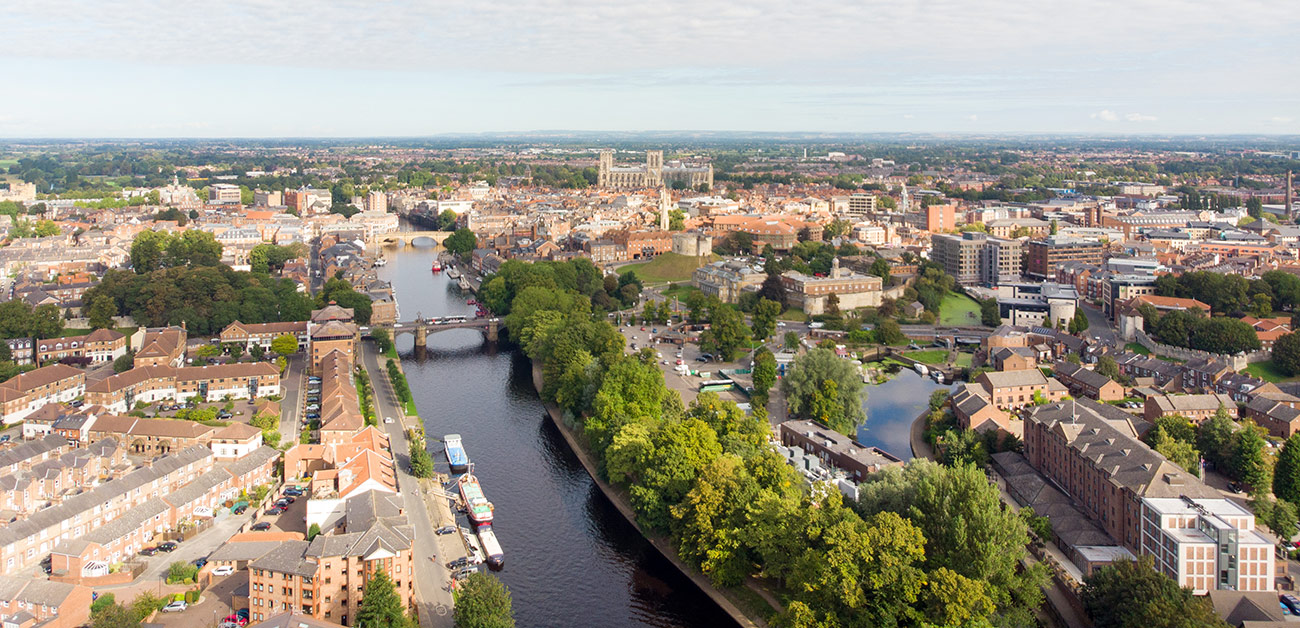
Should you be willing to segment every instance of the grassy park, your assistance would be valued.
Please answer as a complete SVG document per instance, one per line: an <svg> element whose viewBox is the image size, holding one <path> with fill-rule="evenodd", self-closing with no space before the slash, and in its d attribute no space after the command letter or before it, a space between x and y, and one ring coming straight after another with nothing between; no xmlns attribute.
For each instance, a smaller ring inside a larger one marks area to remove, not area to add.
<svg viewBox="0 0 1300 628"><path fill-rule="evenodd" d="M950 293L945 296L940 305L940 311L939 324L946 326L977 326L981 324L980 307L976 301L968 296L956 293Z"/></svg>
<svg viewBox="0 0 1300 628"><path fill-rule="evenodd" d="M621 275L634 271L637 277L647 283L688 282L696 268L720 259L716 254L705 257L686 256L673 253L664 253L649 261L626 265L619 268L617 272Z"/></svg>

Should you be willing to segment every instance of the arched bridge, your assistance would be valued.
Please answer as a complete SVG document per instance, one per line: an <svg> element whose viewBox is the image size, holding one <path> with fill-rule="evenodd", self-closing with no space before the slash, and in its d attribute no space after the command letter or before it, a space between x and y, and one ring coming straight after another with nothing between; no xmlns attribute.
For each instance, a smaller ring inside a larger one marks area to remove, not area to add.
<svg viewBox="0 0 1300 628"><path fill-rule="evenodd" d="M386 246L391 245L412 245L414 240L421 238L427 238L432 240L440 246L454 232L444 231L394 231L383 233L376 233L371 236L368 243L372 245Z"/></svg>
<svg viewBox="0 0 1300 628"><path fill-rule="evenodd" d="M420 347L426 347L428 334L453 329L477 329L482 331L486 339L494 342L498 340L499 328L501 324L498 318L473 318L462 321L438 321L427 319L417 319L413 321L397 322L389 327L394 338L401 334L414 334L415 346Z"/></svg>

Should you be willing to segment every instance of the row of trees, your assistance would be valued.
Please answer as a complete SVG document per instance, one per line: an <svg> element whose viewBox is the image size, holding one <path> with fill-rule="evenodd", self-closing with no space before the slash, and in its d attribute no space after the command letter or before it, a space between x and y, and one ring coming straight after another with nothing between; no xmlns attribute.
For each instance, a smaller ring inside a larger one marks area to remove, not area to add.
<svg viewBox="0 0 1300 628"><path fill-rule="evenodd" d="M1216 353L1234 354L1241 352L1258 350L1261 346L1257 333L1253 327L1238 319L1226 317L1207 317L1204 311L1198 308L1183 310L1172 310L1162 315L1151 304L1144 304L1138 308L1143 317L1144 328L1165 344Z"/></svg>
<svg viewBox="0 0 1300 628"><path fill-rule="evenodd" d="M516 260L507 260L494 275L483 283L479 299L493 312L503 315L510 315L516 297L533 286L548 291L570 292L585 298L592 310L613 311L635 305L644 286L633 271L620 276L606 275L587 258L576 258L565 262L549 262L527 263ZM521 322L517 320L511 330L518 330ZM538 298L550 299L544 295Z"/></svg>
<svg viewBox="0 0 1300 628"><path fill-rule="evenodd" d="M387 373L397 398L404 404L412 401L412 394L406 377L404 373L397 365L396 361L391 358L387 360L386 367Z"/></svg>
<svg viewBox="0 0 1300 628"><path fill-rule="evenodd" d="M1179 275L1169 274L1158 277L1155 284L1156 295L1196 299L1210 306L1212 311L1235 318L1248 314L1259 316L1269 316L1275 310L1292 311L1300 301L1300 278L1284 271L1270 271L1262 275L1260 279L1251 279L1237 274L1223 274L1206 271L1195 271Z"/></svg>
<svg viewBox="0 0 1300 628"><path fill-rule="evenodd" d="M917 463L905 474L885 483L863 504L846 504L837 490L804 491L793 471L767 443L766 411L756 405L753 418L713 394L701 394L691 406L684 408L679 395L667 387L651 350L625 356L622 337L608 322L592 319L589 299L579 292L533 286L521 290L511 304L506 322L511 334L545 373L544 399L555 403L575 426L605 475L627 494L640 522L652 532L670 535L683 559L696 566L719 586L737 586L750 576L763 576L783 587L792 599L779 621L791 626L812 626L981 623L1030 626L1042 576L1041 567L1015 572L1029 537L1025 525L1015 515L1003 515L995 491L974 467L951 470ZM990 539L987 552L978 548L973 558L967 538ZM948 518L956 510L970 514Z"/></svg>

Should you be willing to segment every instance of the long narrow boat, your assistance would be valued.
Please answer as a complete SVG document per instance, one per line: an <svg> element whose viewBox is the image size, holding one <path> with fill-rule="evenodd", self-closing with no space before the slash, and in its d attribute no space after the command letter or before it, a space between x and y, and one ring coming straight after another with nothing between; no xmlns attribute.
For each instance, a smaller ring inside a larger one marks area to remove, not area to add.
<svg viewBox="0 0 1300 628"><path fill-rule="evenodd" d="M448 434L444 436L444 450L453 473L463 473L468 469L469 459L463 447L460 434Z"/></svg>
<svg viewBox="0 0 1300 628"><path fill-rule="evenodd" d="M478 527L488 526L492 523L494 515L494 507L486 498L476 478L471 473L466 473L459 479L459 489L466 506L470 521Z"/></svg>
<svg viewBox="0 0 1300 628"><path fill-rule="evenodd" d="M490 527L485 527L478 530L478 535L482 545L487 562L490 567L499 569L503 566L504 560L504 556L502 548L496 538L494 533Z"/></svg>

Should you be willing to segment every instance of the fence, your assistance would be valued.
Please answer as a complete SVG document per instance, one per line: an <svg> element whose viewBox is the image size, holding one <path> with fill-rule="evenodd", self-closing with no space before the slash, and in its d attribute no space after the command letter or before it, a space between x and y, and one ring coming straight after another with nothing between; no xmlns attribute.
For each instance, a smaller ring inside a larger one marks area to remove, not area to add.
<svg viewBox="0 0 1300 628"><path fill-rule="evenodd" d="M1163 344L1152 340L1143 330L1136 330L1136 336L1138 343L1156 355L1166 357L1183 360L1206 359L1216 360L1227 365L1234 371L1240 371L1250 364L1265 361L1271 359L1271 353L1263 350L1233 355L1213 353Z"/></svg>

